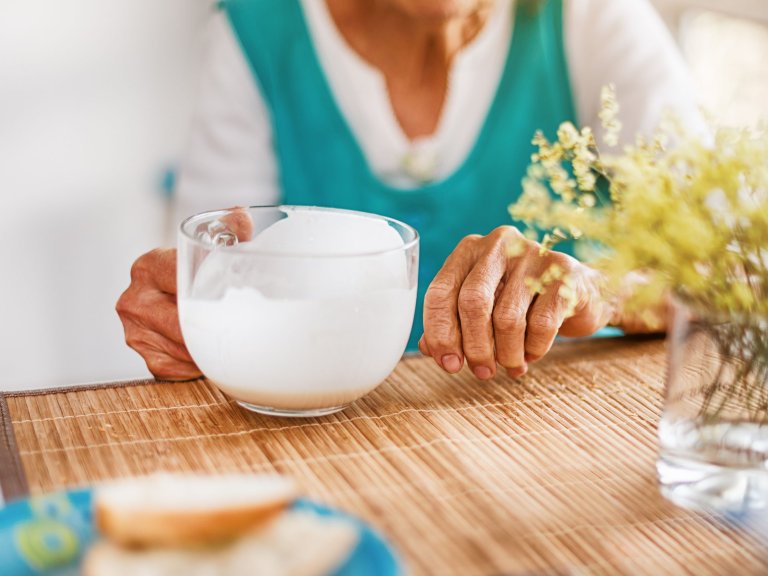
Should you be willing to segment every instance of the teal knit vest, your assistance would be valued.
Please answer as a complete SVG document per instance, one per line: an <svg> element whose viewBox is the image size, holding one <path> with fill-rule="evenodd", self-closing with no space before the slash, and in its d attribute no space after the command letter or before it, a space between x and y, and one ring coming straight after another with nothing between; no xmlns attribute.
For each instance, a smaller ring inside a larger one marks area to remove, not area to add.
<svg viewBox="0 0 768 576"><path fill-rule="evenodd" d="M422 303L428 285L454 247L467 234L486 234L499 225L513 224L506 207L518 197L533 148L530 141L537 128L552 136L562 121L576 121L563 43L562 0L548 0L534 9L530 3L518 2L512 39L497 92L474 146L456 171L441 181L406 190L389 186L374 175L347 122L338 107L315 52L299 0L226 0L223 4L271 114L283 203L337 207L386 215L414 226L421 235L418 304L409 349L414 349L422 331Z"/></svg>

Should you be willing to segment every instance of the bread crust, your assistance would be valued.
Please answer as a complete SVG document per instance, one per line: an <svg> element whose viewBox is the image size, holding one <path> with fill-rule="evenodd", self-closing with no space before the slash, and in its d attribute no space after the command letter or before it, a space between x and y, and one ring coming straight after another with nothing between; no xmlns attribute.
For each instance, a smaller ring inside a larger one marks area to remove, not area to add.
<svg viewBox="0 0 768 576"><path fill-rule="evenodd" d="M94 512L94 521L100 533L119 545L129 548L158 547L184 547L215 544L233 539L250 530L268 522L286 508L290 502L290 497L261 502L253 505L209 510L174 510L128 509L111 506L104 502L97 500Z"/></svg>

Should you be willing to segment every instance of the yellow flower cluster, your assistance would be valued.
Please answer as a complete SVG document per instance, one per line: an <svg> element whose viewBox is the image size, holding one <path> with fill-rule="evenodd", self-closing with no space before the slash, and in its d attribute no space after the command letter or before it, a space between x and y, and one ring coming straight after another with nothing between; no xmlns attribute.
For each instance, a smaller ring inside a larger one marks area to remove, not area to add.
<svg viewBox="0 0 768 576"><path fill-rule="evenodd" d="M710 139L687 134L679 124L670 119L652 139L638 138L635 144L613 153L600 153L590 128L579 130L570 123L561 125L554 143L538 132L532 141L538 148L523 182L523 195L510 208L511 215L534 229L547 230L542 243L547 250L563 240L582 239L592 252L579 254L604 271L609 284L618 288L623 277L631 271L643 271L649 279L638 288L630 303L643 308L670 292L712 310L730 313L768 313L768 131L764 125L755 129L716 129ZM612 88L604 89L602 118L605 143L614 142L621 126L617 119L618 107ZM537 289L547 282L543 278L532 282Z"/></svg>
<svg viewBox="0 0 768 576"><path fill-rule="evenodd" d="M601 94L601 108L598 116L605 131L604 138L607 145L615 147L618 143L618 139L622 126L621 122L618 119L619 106L615 94L615 89L613 85L602 87Z"/></svg>

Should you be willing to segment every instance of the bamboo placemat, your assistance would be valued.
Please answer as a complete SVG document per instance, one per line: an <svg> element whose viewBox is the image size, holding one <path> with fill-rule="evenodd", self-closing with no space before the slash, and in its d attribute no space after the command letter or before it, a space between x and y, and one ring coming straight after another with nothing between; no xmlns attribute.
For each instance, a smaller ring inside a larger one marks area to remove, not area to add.
<svg viewBox="0 0 768 576"><path fill-rule="evenodd" d="M514 381L503 376L483 384L466 372L452 378L420 357L405 359L385 384L341 414L308 421L267 418L245 412L205 382L170 383L140 382L125 386L5 395L8 411L16 446L32 494L159 470L210 472L248 471L285 473L296 479L309 497L344 509L372 523L397 546L413 574L451 575L541 573L552 574L744 574L765 572L763 548L759 539L714 517L677 509L660 497L655 484L656 431L664 373L664 349L662 341L621 339L560 344L522 380ZM4 469L3 485L18 488L25 483ZM0 462L4 466L15 458L7 452Z"/></svg>

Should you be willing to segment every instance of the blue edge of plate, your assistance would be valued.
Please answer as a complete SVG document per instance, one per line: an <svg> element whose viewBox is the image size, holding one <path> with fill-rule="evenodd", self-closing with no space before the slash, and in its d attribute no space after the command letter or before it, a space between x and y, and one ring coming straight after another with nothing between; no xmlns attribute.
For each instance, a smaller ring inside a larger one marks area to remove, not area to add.
<svg viewBox="0 0 768 576"><path fill-rule="evenodd" d="M92 489L72 490L13 502L0 509L0 573L4 576L24 576L37 574L65 576L78 574L82 553L96 537L92 521ZM296 509L309 510L321 516L343 518L353 523L358 529L360 536L358 545L342 567L335 572L333 576L394 576L404 573L399 558L386 540L359 519L339 511L320 505L308 500L299 500L292 506Z"/></svg>

